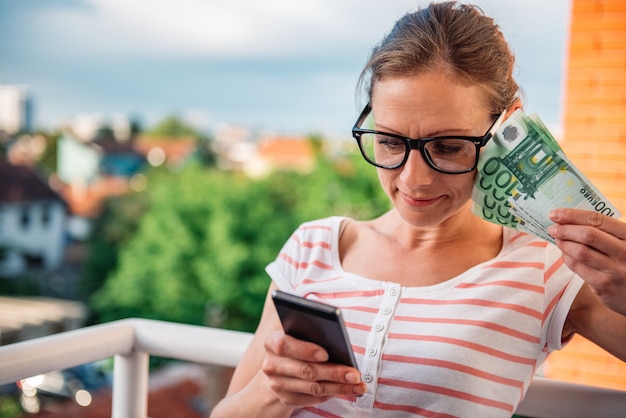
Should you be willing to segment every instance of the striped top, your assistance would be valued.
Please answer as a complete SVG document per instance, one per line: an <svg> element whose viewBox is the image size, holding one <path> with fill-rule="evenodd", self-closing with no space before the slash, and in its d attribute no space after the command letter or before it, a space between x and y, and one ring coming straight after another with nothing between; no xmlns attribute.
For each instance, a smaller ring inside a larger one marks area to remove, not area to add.
<svg viewBox="0 0 626 418"><path fill-rule="evenodd" d="M405 287L396 283L374 280L343 271L339 260L338 239L342 217L332 217L302 224L293 234L274 261L265 269L281 290L341 307L358 365L368 388L366 394L358 398L336 398L316 406L294 411L296 417L396 417L400 416L447 417L510 417L523 397L536 370L550 352L562 346L561 333L569 309L583 282L562 263L560 251L554 246L527 234L504 228L503 247L494 259L475 266L462 274L443 283L424 287Z"/></svg>

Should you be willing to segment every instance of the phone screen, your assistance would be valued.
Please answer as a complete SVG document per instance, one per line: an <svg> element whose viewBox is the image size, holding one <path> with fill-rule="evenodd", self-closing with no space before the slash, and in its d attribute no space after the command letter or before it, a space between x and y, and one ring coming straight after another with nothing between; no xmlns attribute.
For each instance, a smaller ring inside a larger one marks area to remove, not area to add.
<svg viewBox="0 0 626 418"><path fill-rule="evenodd" d="M273 292L272 297L286 334L298 339L315 343L323 347L329 354L329 362L348 365L357 368L356 363L343 320L340 309L330 305L307 299L277 290Z"/></svg>

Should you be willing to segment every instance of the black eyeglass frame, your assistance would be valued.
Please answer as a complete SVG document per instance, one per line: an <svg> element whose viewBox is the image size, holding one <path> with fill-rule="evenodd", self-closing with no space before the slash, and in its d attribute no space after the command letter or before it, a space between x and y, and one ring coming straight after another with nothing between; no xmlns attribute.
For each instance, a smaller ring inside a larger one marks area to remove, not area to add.
<svg viewBox="0 0 626 418"><path fill-rule="evenodd" d="M431 168L439 172L447 174L464 174L472 171L477 167L479 156L479 151L493 136L495 131L504 117L505 111L502 112L494 121L484 136L461 136L457 135L449 136L438 136L415 139L396 134L381 131L365 129L358 127L362 124L372 111L371 103L368 103L363 110L352 128L352 134L358 145L362 155L367 162L377 167L385 169L396 169L403 166L408 159L410 151L414 149L419 150L423 158ZM476 157L473 166L468 169L460 171L447 171L436 166L425 149L425 144L437 140L442 140L444 139L460 139L472 142L476 148ZM388 166L380 164L368 158L363 147L361 139L361 134L379 134L395 138L401 140L405 145L405 154L403 159L397 164Z"/></svg>

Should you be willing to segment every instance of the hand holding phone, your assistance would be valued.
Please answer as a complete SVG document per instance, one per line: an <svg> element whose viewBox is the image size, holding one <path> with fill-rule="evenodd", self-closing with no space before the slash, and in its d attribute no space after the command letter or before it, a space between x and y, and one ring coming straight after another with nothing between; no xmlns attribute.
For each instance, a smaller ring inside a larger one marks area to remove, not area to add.
<svg viewBox="0 0 626 418"><path fill-rule="evenodd" d="M352 366L358 369L345 327L340 309L333 306L276 290L272 293L272 297L286 334L298 339L318 344L328 352L329 358L328 362Z"/></svg>

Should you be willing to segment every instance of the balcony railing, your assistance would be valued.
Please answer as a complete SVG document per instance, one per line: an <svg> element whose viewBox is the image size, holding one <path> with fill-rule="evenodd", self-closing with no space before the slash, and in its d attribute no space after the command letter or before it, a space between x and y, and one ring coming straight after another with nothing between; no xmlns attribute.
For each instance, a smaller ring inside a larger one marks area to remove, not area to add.
<svg viewBox="0 0 626 418"><path fill-rule="evenodd" d="M35 375L114 357L112 418L147 418L149 355L183 360L196 363L211 364L235 367L252 338L250 333L142 319L128 319L66 332L0 347L0 385ZM523 416L540 418L565 417L626 417L626 392L555 381L538 377L532 383L526 397L516 413Z"/></svg>

